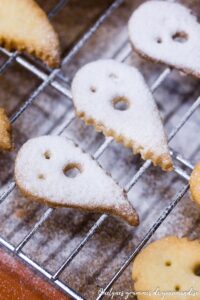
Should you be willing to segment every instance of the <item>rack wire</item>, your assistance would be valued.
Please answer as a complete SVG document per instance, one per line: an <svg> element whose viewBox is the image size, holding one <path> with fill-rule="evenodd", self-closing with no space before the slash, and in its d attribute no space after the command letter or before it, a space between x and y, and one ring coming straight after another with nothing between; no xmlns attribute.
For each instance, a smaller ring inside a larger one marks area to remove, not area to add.
<svg viewBox="0 0 200 300"><path fill-rule="evenodd" d="M28 98L13 116L11 116L11 122L14 123L33 102L48 85L51 85L56 91L65 96L70 102L72 98L70 88L60 82L66 82L61 73L62 67L67 65L82 48L88 40L92 37L99 27L113 12L117 8L125 1L123 0L115 0L104 12L97 20L83 35L80 39L64 58L61 64L61 68L53 70L46 68L41 69L34 63L29 62L26 58L22 57L18 51L12 53L2 48L0 50L3 53L8 57L5 63L0 66L0 75L16 61L20 65L26 69L41 80L41 84L30 94ZM50 273L23 253L23 248L44 223L54 212L56 208L48 208L34 225L30 231L21 241L17 246L14 246L2 237L0 237L0 244L4 246L42 274L62 290L74 299L80 300L84 298L58 278L62 273L101 226L109 216L104 214L99 217L81 241L54 274ZM185 167L190 173L194 166L171 148L171 155L183 168L175 166L174 171L186 182L178 193L174 197L169 204L161 214L141 241L133 251L129 255L101 292L96 299L99 300L103 298L106 291L108 291L114 283L120 276L130 263L149 240L158 228L186 193L189 187L188 184L189 176L186 172ZM168 141L172 140L200 105L200 97L198 97L176 126L169 135ZM146 161L124 188L128 192L131 190L136 183L151 165L151 161ZM131 48L128 42L123 45L113 58L119 61L123 62L131 55ZM52 132L58 134L62 134L65 129L75 120L75 114L72 110L66 119ZM168 77L172 70L167 67L157 78L151 87L153 93L164 81ZM97 161L114 139L112 138L106 138L102 145L95 152L94 157ZM49 13L49 18L53 18L70 1L64 0L60 0L52 9ZM7 186L6 190L0 194L0 204L6 200L15 187L15 182L11 181Z"/></svg>

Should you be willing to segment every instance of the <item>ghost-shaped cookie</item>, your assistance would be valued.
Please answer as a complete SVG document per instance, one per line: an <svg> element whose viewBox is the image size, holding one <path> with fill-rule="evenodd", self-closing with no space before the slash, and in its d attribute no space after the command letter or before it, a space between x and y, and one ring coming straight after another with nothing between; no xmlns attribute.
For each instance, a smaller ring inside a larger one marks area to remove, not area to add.
<svg viewBox="0 0 200 300"><path fill-rule="evenodd" d="M89 155L85 153L72 142L61 136L41 136L27 141L21 148L18 153L15 164L15 177L16 183L23 195L33 200L39 201L55 207L59 206L76 208L88 211L101 212L111 214L119 217L134 226L138 224L138 218L137 214L127 198L126 194L122 188L118 186L115 182Z"/></svg>
<svg viewBox="0 0 200 300"><path fill-rule="evenodd" d="M143 78L143 77L137 69L131 66L111 60L99 60L90 63L82 67L75 76L72 83L72 93L75 109L78 116L83 119L86 123L95 127L97 131L101 131L107 136L112 136L117 142L121 142L127 147L131 147L134 153L140 153L143 159L150 159L154 165L158 165L164 170L171 171L173 165L169 151L166 137L162 122L156 105L152 95Z"/></svg>
<svg viewBox="0 0 200 300"><path fill-rule="evenodd" d="M142 56L153 61L163 63L178 69L183 72L199 77L200 77L200 45L199 41L200 37L200 25L197 20L197 18L193 15L189 9L177 3L166 1L148 1L143 4L133 12L128 25L130 40L135 50Z"/></svg>

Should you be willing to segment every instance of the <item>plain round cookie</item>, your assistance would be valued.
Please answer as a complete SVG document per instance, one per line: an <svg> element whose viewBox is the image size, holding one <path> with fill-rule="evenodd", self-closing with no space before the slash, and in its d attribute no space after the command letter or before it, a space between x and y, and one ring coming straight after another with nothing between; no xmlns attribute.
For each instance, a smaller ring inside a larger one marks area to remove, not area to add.
<svg viewBox="0 0 200 300"><path fill-rule="evenodd" d="M195 166L195 167L191 175L190 180L190 190L192 198L192 199L200 205L200 162L198 162Z"/></svg>
<svg viewBox="0 0 200 300"><path fill-rule="evenodd" d="M188 74L190 74L200 78L200 54L199 56L200 46L199 42L200 34L200 25L197 19L188 8L176 2L164 1L147 1L138 7L133 13L129 21L128 27L130 40L136 52L137 52L143 57L152 61L166 64Z"/></svg>
<svg viewBox="0 0 200 300"><path fill-rule="evenodd" d="M178 238L174 236L170 236L152 243L143 250L140 253L136 258L133 264L132 276L134 283L134 288L136 292L149 291L154 291L158 289L161 291L171 291L176 292L176 295L169 295L164 297L165 300L179 300L183 299L190 300L200 300L200 277L196 274L200 268L200 243L197 241L190 241L186 238ZM153 295L141 295L143 294L137 296L138 300L159 300L163 299L162 296ZM198 295L194 296L189 295L185 296L178 294L182 291L188 291L192 289L198 291Z"/></svg>

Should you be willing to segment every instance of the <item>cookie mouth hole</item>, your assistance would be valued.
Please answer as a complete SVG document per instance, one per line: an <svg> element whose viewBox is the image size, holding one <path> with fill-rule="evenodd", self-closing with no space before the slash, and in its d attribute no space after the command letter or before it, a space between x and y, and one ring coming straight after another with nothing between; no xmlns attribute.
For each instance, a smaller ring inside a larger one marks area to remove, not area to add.
<svg viewBox="0 0 200 300"><path fill-rule="evenodd" d="M91 85L90 90L92 93L96 93L97 92L97 88L93 86L92 87Z"/></svg>
<svg viewBox="0 0 200 300"><path fill-rule="evenodd" d="M172 265L171 261L166 261L165 264L166 267L170 267Z"/></svg>
<svg viewBox="0 0 200 300"><path fill-rule="evenodd" d="M124 111L128 110L129 106L129 101L124 97L115 97L112 101L113 108L116 110L123 111Z"/></svg>
<svg viewBox="0 0 200 300"><path fill-rule="evenodd" d="M49 160L51 157L50 151L46 151L44 154L45 159Z"/></svg>
<svg viewBox="0 0 200 300"><path fill-rule="evenodd" d="M45 176L43 174L39 174L38 177L38 179L43 180L45 179Z"/></svg>
<svg viewBox="0 0 200 300"><path fill-rule="evenodd" d="M188 41L188 34L186 32L182 31L180 31L176 32L176 33L172 35L172 39L177 42L180 43L184 43Z"/></svg>
<svg viewBox="0 0 200 300"><path fill-rule="evenodd" d="M174 291L178 291L176 292L180 291L180 286L178 285L176 285L174 289L176 290Z"/></svg>
<svg viewBox="0 0 200 300"><path fill-rule="evenodd" d="M71 163L73 164L69 164L64 167L63 172L66 177L70 178L74 178L76 177L82 172L81 167L80 165L76 163Z"/></svg>
<svg viewBox="0 0 200 300"><path fill-rule="evenodd" d="M196 276L200 277L200 263L199 263L195 266L193 271Z"/></svg>

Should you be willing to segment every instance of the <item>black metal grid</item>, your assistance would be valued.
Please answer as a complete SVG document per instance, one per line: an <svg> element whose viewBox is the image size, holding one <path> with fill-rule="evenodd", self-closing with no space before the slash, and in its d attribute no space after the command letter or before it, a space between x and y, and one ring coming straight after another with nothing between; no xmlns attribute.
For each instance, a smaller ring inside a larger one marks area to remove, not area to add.
<svg viewBox="0 0 200 300"><path fill-rule="evenodd" d="M30 94L28 98L19 109L11 118L11 123L15 122L49 84L57 91L71 100L71 94L70 89L61 84L58 79L65 81L60 71L65 64L65 67L96 31L99 27L111 13L125 1L122 0L115 0L112 4L89 29L81 38L63 59L61 65L61 69L50 70L47 67L45 72L21 56L18 51L12 53L0 47L1 52L7 55L7 60L0 68L0 75L15 62L15 61L36 76L42 80L41 84ZM59 276L81 250L108 217L107 215L101 215L85 236L78 246L74 250L53 275L46 271L46 270L23 253L23 248L31 238L39 229L42 224L51 216L56 208L48 208L40 218L34 225L32 229L16 247L0 236L0 244L7 248L46 277L66 293L75 299L84 299L77 292L73 290L65 283L59 280ZM184 168L175 167L175 172L187 182L178 193L174 197L166 209L162 213L138 245L130 254L99 295L96 299L99 300L103 298L105 292L109 290L110 288L119 277L129 264L144 246L187 191L189 187L188 183L189 177L184 170L186 167L190 172L193 168L192 164L188 161L182 158L180 154L171 149L171 154L174 160L178 161ZM170 134L168 140L172 140L179 131L200 105L200 98L199 96ZM150 166L152 162L146 161L126 186L125 189L128 193L135 184ZM127 41L117 54L113 58L122 62L126 60L131 53L131 47ZM161 73L151 87L152 93L163 83L167 76L171 73L171 69L167 68ZM112 143L113 138L106 138L104 142L94 154L94 158L97 159L103 154L108 145ZM54 133L61 134L64 130L75 118L74 111L71 111L67 121L64 121ZM54 16L67 4L68 0L60 0L49 13L49 19ZM0 196L0 203L2 203L13 190L16 187L14 181L11 181L6 190Z"/></svg>

